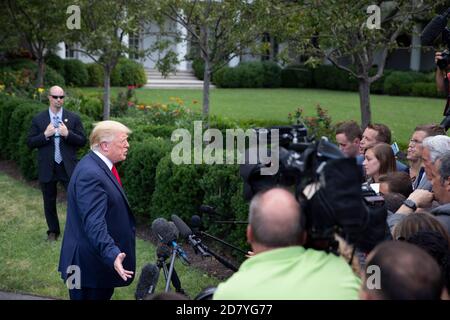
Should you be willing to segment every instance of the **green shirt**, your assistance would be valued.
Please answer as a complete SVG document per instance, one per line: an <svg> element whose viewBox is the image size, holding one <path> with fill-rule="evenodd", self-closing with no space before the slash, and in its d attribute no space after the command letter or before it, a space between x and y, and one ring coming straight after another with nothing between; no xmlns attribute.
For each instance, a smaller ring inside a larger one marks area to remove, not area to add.
<svg viewBox="0 0 450 320"><path fill-rule="evenodd" d="M243 263L238 271L226 281L218 286L213 298L215 300L241 299L256 300L275 300L279 299L288 300L315 299L320 300L349 299L358 299L358 294L361 283L359 278L354 274L351 268L344 259L333 254L328 254L322 251L307 249L297 246L275 249L260 253L250 258Z"/></svg>

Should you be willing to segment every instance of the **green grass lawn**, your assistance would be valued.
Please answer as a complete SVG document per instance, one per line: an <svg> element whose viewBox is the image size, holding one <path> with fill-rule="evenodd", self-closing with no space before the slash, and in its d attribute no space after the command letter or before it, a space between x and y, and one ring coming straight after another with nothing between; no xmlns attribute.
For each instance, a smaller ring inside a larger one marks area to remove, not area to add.
<svg viewBox="0 0 450 320"><path fill-rule="evenodd" d="M211 89L210 106L211 113L232 119L255 119L281 121L287 121L287 115L299 107L304 109L306 115L315 115L315 107L318 103L328 110L334 122L352 119L360 122L359 98L358 92L351 92L311 89ZM445 101L441 99L414 97L397 97L385 95L371 95L373 122L379 122L387 124L391 128L394 140L406 144L415 126L419 124L438 123L442 120L442 113ZM197 110L201 110L202 98L202 91L182 89L178 90L162 89L146 89L142 88L135 90L139 103L149 104L153 102L168 103L170 97L178 97L184 100L187 106ZM82 88L82 91L90 95L101 95L102 88ZM125 88L112 88L112 97L116 97L118 91ZM193 105L193 100L197 100L199 102Z"/></svg>
<svg viewBox="0 0 450 320"><path fill-rule="evenodd" d="M40 190L31 187L4 174L0 173L0 228L0 290L27 293L64 299L68 299L68 292L57 271L61 241L50 243L46 241L46 225L43 211L42 196ZM192 298L206 287L217 285L219 281L193 268L189 268L178 262L176 268L185 289ZM155 247L149 242L137 239L137 273L135 281L129 287L117 288L112 299L134 299L134 293L141 268L147 263L155 262ZM59 203L58 208L61 226L64 227L65 219L65 205ZM162 292L164 288L164 277L161 271L157 292Z"/></svg>

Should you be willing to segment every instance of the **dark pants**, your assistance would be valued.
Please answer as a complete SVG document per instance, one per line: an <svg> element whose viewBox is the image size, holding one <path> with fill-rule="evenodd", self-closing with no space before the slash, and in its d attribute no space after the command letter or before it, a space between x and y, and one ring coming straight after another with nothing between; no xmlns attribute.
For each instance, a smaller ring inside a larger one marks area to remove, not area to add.
<svg viewBox="0 0 450 320"><path fill-rule="evenodd" d="M44 207L45 215L48 227L47 234L51 233L60 234L60 230L56 207L57 191L57 182L60 181L63 185L66 190L69 182L69 178L65 170L63 163L61 162L60 164L54 163L53 177L51 181L46 183L41 183L41 188L43 196Z"/></svg>
<svg viewBox="0 0 450 320"><path fill-rule="evenodd" d="M114 292L114 288L83 288L79 289L70 289L69 291L69 295L71 300L110 300Z"/></svg>

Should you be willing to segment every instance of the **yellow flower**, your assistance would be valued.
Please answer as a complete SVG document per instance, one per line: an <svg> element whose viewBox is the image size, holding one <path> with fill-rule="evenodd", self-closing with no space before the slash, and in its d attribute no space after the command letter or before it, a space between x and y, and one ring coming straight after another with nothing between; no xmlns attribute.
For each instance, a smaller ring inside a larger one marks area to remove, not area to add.
<svg viewBox="0 0 450 320"><path fill-rule="evenodd" d="M1 84L0 87L0 92L3 91L4 91L5 87L5 85Z"/></svg>
<svg viewBox="0 0 450 320"><path fill-rule="evenodd" d="M45 89L41 87L36 90L41 94L45 91Z"/></svg>

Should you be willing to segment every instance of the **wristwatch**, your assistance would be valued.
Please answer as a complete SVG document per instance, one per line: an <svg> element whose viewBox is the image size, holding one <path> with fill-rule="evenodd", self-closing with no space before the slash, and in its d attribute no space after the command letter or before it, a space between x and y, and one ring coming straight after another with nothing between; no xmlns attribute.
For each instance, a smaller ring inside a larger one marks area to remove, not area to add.
<svg viewBox="0 0 450 320"><path fill-rule="evenodd" d="M410 199L407 199L402 203L406 206L414 211L416 211L417 207L416 203L414 201Z"/></svg>

